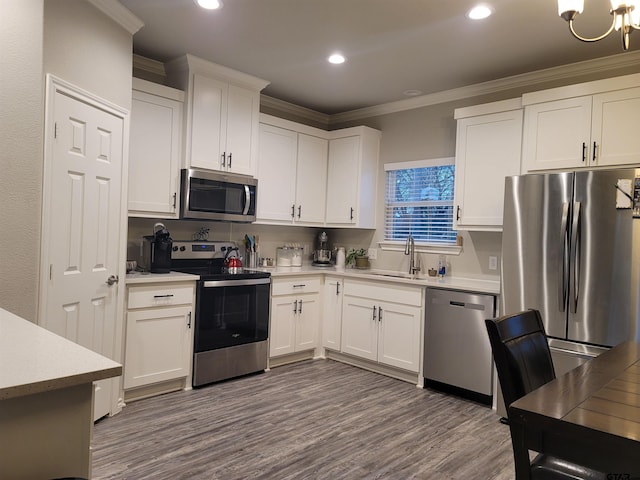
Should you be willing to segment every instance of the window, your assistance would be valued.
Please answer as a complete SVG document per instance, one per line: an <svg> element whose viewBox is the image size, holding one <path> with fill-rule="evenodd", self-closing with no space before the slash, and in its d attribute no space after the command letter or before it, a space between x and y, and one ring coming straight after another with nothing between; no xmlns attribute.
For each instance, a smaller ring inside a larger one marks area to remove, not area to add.
<svg viewBox="0 0 640 480"><path fill-rule="evenodd" d="M434 246L456 245L456 233L453 228L454 170L454 158L385 164L386 178L385 211L385 242L404 242L410 233L417 243Z"/></svg>

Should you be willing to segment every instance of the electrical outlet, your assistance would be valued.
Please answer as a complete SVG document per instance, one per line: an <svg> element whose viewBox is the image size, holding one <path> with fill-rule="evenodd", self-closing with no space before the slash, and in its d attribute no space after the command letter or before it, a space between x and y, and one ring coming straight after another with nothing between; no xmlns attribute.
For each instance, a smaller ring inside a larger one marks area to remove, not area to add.
<svg viewBox="0 0 640 480"><path fill-rule="evenodd" d="M489 256L489 270L497 270L498 262L498 257L496 256Z"/></svg>
<svg viewBox="0 0 640 480"><path fill-rule="evenodd" d="M377 249L375 248L369 248L368 251L368 255L370 260L376 260L377 258Z"/></svg>

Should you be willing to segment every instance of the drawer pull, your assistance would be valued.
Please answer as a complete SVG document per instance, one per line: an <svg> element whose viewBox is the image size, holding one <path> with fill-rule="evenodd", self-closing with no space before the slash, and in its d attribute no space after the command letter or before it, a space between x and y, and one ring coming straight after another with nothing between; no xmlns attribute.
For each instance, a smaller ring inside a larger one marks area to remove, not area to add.
<svg viewBox="0 0 640 480"><path fill-rule="evenodd" d="M294 283L293 288L301 288L306 286L306 284L295 284Z"/></svg>
<svg viewBox="0 0 640 480"><path fill-rule="evenodd" d="M163 295L154 295L154 298L169 298L175 296L172 294L167 294Z"/></svg>

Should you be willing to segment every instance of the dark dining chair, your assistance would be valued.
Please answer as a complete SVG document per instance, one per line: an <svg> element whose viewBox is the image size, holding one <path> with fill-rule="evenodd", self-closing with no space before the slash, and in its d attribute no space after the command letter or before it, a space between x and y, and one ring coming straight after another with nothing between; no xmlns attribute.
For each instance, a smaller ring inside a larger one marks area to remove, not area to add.
<svg viewBox="0 0 640 480"><path fill-rule="evenodd" d="M555 378L555 374L550 351L541 315L538 310L529 310L485 321L501 388L507 412L511 403ZM528 452L514 442L512 434L512 444L516 467L521 462L530 463L531 480L590 480L607 478L605 474L546 454L538 454L531 462Z"/></svg>

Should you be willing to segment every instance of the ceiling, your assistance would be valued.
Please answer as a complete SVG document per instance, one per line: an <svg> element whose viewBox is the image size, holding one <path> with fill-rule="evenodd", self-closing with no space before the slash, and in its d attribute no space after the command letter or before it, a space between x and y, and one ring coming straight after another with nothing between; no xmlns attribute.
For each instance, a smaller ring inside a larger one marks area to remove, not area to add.
<svg viewBox="0 0 640 480"><path fill-rule="evenodd" d="M476 0L224 0L223 8L216 11L203 11L191 0L119 0L145 24L134 36L134 53L163 62L187 53L271 81L263 94L329 115L406 99L405 90L418 90L425 95L570 63L623 53L620 36L615 34L599 42L583 43L572 37L565 22L557 15L557 0L487 0L495 13L487 19L473 22L464 15ZM574 25L583 36L596 36L608 29L610 0L589 0ZM348 59L343 65L330 65L325 59L335 50L341 51ZM640 34L631 35L631 51L640 49Z"/></svg>

